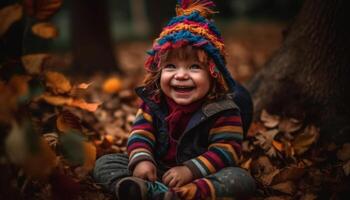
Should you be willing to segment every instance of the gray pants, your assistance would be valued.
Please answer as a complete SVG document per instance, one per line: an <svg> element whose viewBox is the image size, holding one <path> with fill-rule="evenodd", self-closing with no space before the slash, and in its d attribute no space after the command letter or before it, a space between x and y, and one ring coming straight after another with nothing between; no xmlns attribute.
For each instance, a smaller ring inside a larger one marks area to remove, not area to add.
<svg viewBox="0 0 350 200"><path fill-rule="evenodd" d="M204 177L212 182L218 198L223 197L239 198L249 196L253 194L255 190L255 181L248 172L241 168L235 167L229 167L223 169L216 173ZM101 185L112 193L116 192L115 191L115 186L118 180L124 177L127 177L132 175L128 169L128 159L127 155L123 154L108 154L110 155L105 155L97 159L93 173L94 178L97 183Z"/></svg>

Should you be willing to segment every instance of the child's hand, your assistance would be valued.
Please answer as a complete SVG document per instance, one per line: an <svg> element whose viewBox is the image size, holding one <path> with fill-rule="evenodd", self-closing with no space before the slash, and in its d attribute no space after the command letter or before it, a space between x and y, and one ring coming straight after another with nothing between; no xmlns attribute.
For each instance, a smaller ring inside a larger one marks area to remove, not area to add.
<svg viewBox="0 0 350 200"><path fill-rule="evenodd" d="M156 172L156 168L154 164L152 162L148 161L140 161L135 167L133 172L133 176L147 180L152 182L156 181L157 177Z"/></svg>
<svg viewBox="0 0 350 200"><path fill-rule="evenodd" d="M185 166L178 166L170 169L163 175L162 180L164 184L171 188L176 187L180 187L192 181L193 179L193 175L189 168Z"/></svg>

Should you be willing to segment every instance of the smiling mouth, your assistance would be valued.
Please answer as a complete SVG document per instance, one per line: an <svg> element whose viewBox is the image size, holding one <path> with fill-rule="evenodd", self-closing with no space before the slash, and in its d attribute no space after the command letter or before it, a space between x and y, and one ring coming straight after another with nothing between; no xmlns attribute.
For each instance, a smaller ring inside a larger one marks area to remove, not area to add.
<svg viewBox="0 0 350 200"><path fill-rule="evenodd" d="M189 92L195 89L195 87L193 86L188 86L190 87L186 86L172 86L173 89L177 92L184 93Z"/></svg>

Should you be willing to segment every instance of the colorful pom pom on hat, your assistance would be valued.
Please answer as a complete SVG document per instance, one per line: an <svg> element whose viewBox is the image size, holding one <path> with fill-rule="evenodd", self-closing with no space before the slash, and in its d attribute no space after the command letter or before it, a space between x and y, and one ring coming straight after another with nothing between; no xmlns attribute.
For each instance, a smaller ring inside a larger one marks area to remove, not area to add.
<svg viewBox="0 0 350 200"><path fill-rule="evenodd" d="M177 48L188 45L194 46L203 49L214 61L216 69L220 72L231 91L234 91L235 86L235 82L226 67L224 43L220 33L214 24L213 20L210 19L211 15L217 13L212 9L216 6L211 0L178 0L178 3L176 7L176 12L177 16L173 17L167 25L163 29L158 38L154 42L151 50L148 52L149 56L145 64L145 68L150 71L153 71L158 68L159 59L159 55L168 50L173 48Z"/></svg>

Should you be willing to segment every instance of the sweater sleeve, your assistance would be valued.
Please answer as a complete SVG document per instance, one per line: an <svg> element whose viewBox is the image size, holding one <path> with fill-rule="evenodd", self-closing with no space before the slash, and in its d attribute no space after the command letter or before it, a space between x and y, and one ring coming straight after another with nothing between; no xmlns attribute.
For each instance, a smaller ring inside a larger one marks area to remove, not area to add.
<svg viewBox="0 0 350 200"><path fill-rule="evenodd" d="M154 135L154 128L152 124L153 121L150 109L146 105L145 103L142 103L137 113L133 124L132 129L127 142L127 151L129 158L129 163L128 167L130 171L133 171L136 165L137 164L142 161L150 161L157 165L153 157L153 151L156 139Z"/></svg>
<svg viewBox="0 0 350 200"><path fill-rule="evenodd" d="M209 142L208 151L199 156L185 162L184 163L185 166L189 167L195 178L200 178L216 172L223 168L231 166L235 166L237 164L241 154L241 143L243 139L243 132L241 118L238 109L224 114L217 119L212 127L209 132Z"/></svg>

